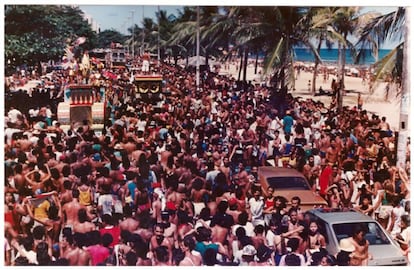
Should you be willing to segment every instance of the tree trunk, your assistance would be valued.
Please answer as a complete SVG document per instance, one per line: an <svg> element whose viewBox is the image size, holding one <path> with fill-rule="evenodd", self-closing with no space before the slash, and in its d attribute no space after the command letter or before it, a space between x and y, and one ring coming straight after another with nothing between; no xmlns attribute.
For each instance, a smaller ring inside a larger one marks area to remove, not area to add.
<svg viewBox="0 0 414 270"><path fill-rule="evenodd" d="M314 97L316 90L316 80L318 71L317 70L319 63L319 61L316 61L313 74L312 83L311 93Z"/></svg>
<svg viewBox="0 0 414 270"><path fill-rule="evenodd" d="M316 78L318 74L317 71L319 63L320 63L318 59L315 56L315 64L313 76L312 83L312 95L315 95L316 89ZM318 54L320 54L320 51L323 39L322 38L322 34L319 38L319 41L317 49Z"/></svg>
<svg viewBox="0 0 414 270"><path fill-rule="evenodd" d="M205 50L205 60L206 58L205 64L208 70L209 70L208 66L209 68L209 55L207 47Z"/></svg>
<svg viewBox="0 0 414 270"><path fill-rule="evenodd" d="M240 56L240 62L238 76L238 81L242 80L241 79L241 72L243 65L243 51Z"/></svg>
<svg viewBox="0 0 414 270"><path fill-rule="evenodd" d="M346 49L345 45L341 44L339 44L339 51L338 51L340 56L338 60L339 60L340 66L340 76L338 84L337 97L337 108L338 112L341 112L342 111L343 103L343 95L345 91L344 83L345 67L345 63Z"/></svg>
<svg viewBox="0 0 414 270"><path fill-rule="evenodd" d="M246 82L247 82L247 74L248 60L248 56L249 52L247 47L245 50L244 59L243 75L243 81Z"/></svg>
<svg viewBox="0 0 414 270"><path fill-rule="evenodd" d="M259 53L257 50L256 54L255 65L254 74L257 74L258 63Z"/></svg>
<svg viewBox="0 0 414 270"><path fill-rule="evenodd" d="M279 80L280 84L280 88L283 89L285 88L285 67L284 65L280 71Z"/></svg>

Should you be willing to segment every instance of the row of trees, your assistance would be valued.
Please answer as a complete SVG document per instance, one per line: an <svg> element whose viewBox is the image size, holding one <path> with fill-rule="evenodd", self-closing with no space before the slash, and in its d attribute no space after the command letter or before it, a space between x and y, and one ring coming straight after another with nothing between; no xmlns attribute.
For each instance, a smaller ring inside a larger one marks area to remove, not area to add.
<svg viewBox="0 0 414 270"><path fill-rule="evenodd" d="M406 8L399 8L389 14L371 13L361 13L361 7L322 7L256 6L222 7L209 6L200 8L201 53L208 59L212 55L217 57L228 58L235 55L239 57L241 69L239 75L239 80L243 70L243 80L246 80L247 60L249 55L256 55L256 67L259 54L264 56L265 72L272 72L275 86L279 88L287 87L294 88L294 75L293 64L295 47L308 47L314 55L315 61L315 71L312 83L312 92L315 94L317 70L318 65L322 63L319 53L323 45L329 48L336 46L339 52L338 61L340 67L339 82L340 92L344 89L345 61L346 50L350 50L354 58L354 63L358 63L368 52L378 57L378 51L386 40L401 42L387 56L377 62L376 80L380 79L388 75L401 80L402 76L403 42L404 24L406 13ZM138 39L128 39L126 43L130 46L142 46L155 52L158 47L161 51L161 59L168 57L173 57L175 61L179 58L186 58L195 55L195 44L197 25L197 16L196 7L185 7L177 16L168 16L164 11L156 12L156 24L149 17L144 20L143 29L136 25L128 30ZM342 108L342 100L340 96L338 107ZM157 40L157 35L161 36L161 41Z"/></svg>
<svg viewBox="0 0 414 270"><path fill-rule="evenodd" d="M310 48L315 57L315 71L321 62L319 52L323 45L329 48L336 46L339 50L338 60L342 67L341 77L343 83L345 63L345 49L352 50L356 63L365 55L367 47L375 56L385 40L393 39L403 41L405 8L398 8L395 12L383 15L370 13L360 14L360 7L306 7L284 6L228 6L224 7L208 6L200 8L199 22L201 53L208 61L209 57L226 58L237 56L241 63L244 81L246 79L247 61L249 55L264 56L264 71L272 73L275 86L293 88L294 84L294 72L293 68L294 48L299 46ZM59 60L65 47L78 37L82 36L87 38L83 48L106 47L112 42L120 42L131 48L148 50L154 53L160 53L161 59L172 58L175 62L180 58L186 58L195 55L196 48L197 12L195 7L184 6L177 16L169 15L163 10L156 12L155 20L145 17L140 28L137 24L128 29L130 35L125 36L114 30L108 30L98 33L93 32L87 22L82 16L82 11L72 6L19 6L5 6L5 60L12 59L17 63L36 63L50 59ZM402 43L378 64L381 71L376 74L392 73L396 77L401 78L402 68ZM315 91L316 72L312 85L312 91ZM358 42L351 42L350 37L359 37Z"/></svg>

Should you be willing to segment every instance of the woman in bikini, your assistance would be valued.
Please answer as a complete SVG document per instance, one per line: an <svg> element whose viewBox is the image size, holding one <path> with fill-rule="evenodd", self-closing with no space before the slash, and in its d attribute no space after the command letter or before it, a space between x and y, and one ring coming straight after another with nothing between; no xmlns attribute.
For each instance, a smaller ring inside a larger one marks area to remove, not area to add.
<svg viewBox="0 0 414 270"><path fill-rule="evenodd" d="M311 221L309 225L309 229L308 236L306 243L307 244L306 253L306 257L310 259L311 258L313 253L317 252L322 248L326 248L326 242L325 238L319 231L319 227L316 221Z"/></svg>

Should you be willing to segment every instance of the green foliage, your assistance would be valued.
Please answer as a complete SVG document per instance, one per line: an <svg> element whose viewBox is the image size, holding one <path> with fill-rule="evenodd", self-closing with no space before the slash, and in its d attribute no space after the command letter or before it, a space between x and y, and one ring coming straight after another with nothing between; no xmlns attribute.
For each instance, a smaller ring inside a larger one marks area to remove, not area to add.
<svg viewBox="0 0 414 270"><path fill-rule="evenodd" d="M126 41L127 37L115 30L104 30L98 34L98 38L97 47L100 48L106 48L110 47L111 43L119 43L123 44Z"/></svg>
<svg viewBox="0 0 414 270"><path fill-rule="evenodd" d="M15 65L26 63L33 66L41 61L56 60L60 60L64 53L64 48L79 37L86 37L86 42L81 45L82 49L89 49L95 47L97 39L96 34L91 28L87 21L83 19L81 10L72 6L42 5L9 5L5 7L5 59L15 59Z"/></svg>

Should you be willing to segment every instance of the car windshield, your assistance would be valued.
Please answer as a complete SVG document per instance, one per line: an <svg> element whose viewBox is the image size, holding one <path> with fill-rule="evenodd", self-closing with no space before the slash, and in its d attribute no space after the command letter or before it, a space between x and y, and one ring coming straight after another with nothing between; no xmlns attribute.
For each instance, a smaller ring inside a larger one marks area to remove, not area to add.
<svg viewBox="0 0 414 270"><path fill-rule="evenodd" d="M303 178L297 177L287 176L285 177L271 177L267 178L268 184L275 189L282 190L310 190L310 188L305 179Z"/></svg>
<svg viewBox="0 0 414 270"><path fill-rule="evenodd" d="M334 224L333 229L338 242L342 239L352 236L355 226L359 225L364 227L366 232L365 239L367 239L370 245L381 245L390 244L389 240L385 234L383 229L375 222L365 222L361 223L360 222L356 223L348 223Z"/></svg>

